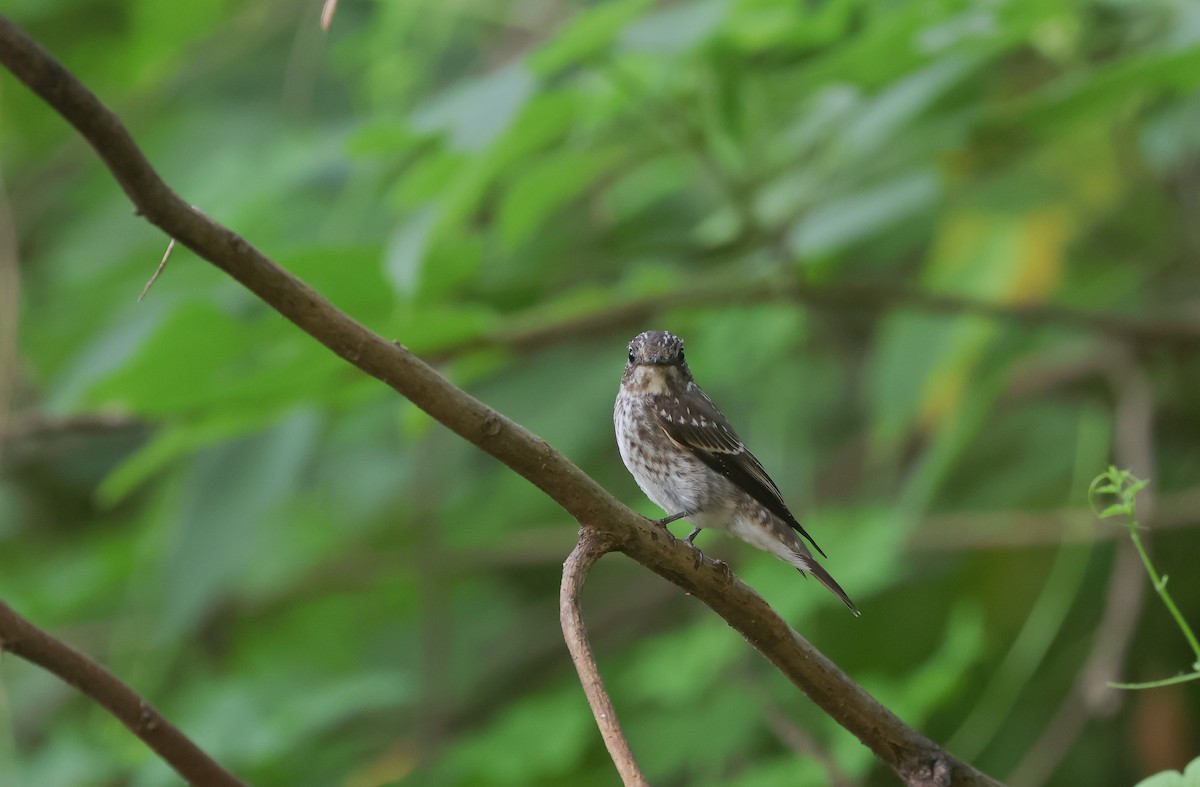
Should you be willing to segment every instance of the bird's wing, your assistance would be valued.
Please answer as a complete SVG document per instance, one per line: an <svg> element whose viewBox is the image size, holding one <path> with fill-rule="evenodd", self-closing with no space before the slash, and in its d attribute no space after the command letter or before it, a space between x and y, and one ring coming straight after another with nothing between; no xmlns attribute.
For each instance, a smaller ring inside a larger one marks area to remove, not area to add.
<svg viewBox="0 0 1200 787"><path fill-rule="evenodd" d="M699 396L689 396L684 404L679 404L680 400L669 395L658 396L654 413L659 426L667 437L682 448L689 451L712 469L728 479L785 522L811 543L821 555L826 555L798 522L785 503L779 490L760 462L746 447L711 400L693 382L691 392Z"/></svg>

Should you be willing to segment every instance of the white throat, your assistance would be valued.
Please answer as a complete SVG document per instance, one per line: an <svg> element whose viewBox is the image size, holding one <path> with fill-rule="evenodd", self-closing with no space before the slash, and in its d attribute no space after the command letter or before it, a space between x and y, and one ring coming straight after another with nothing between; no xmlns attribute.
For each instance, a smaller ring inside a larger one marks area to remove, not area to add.
<svg viewBox="0 0 1200 787"><path fill-rule="evenodd" d="M635 368L631 379L632 387L644 394L657 395L666 394L669 390L667 386L667 375L674 374L675 370L671 367L640 365Z"/></svg>

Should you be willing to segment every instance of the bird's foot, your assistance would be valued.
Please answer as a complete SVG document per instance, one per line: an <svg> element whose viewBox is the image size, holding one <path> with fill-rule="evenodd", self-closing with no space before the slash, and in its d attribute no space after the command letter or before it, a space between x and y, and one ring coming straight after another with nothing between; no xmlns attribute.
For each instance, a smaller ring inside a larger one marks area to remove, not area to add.
<svg viewBox="0 0 1200 787"><path fill-rule="evenodd" d="M654 525L661 529L662 532L666 537L671 545L674 545L678 540L663 521L664 520L648 520Z"/></svg>
<svg viewBox="0 0 1200 787"><path fill-rule="evenodd" d="M714 565L721 571L726 582L732 582L733 578L733 573L729 565L722 560L718 559L714 559Z"/></svg>
<svg viewBox="0 0 1200 787"><path fill-rule="evenodd" d="M656 524L664 528L671 523L688 517L694 514L695 512L686 510L657 520L653 520Z"/></svg>
<svg viewBox="0 0 1200 787"><path fill-rule="evenodd" d="M695 564L697 568L702 565L705 559L704 553L694 543L696 536L700 533L702 528L695 528L682 540L694 549L696 554L696 562Z"/></svg>

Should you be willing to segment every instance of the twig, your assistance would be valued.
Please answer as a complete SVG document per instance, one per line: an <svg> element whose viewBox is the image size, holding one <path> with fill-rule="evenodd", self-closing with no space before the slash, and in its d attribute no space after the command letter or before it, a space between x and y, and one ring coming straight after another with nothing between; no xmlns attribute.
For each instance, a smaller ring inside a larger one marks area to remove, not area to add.
<svg viewBox="0 0 1200 787"><path fill-rule="evenodd" d="M91 659L38 628L0 600L0 652L8 651L47 670L75 687L107 710L156 753L190 784L208 787L244 787L244 783L224 769L177 728L164 718L158 710L117 678Z"/></svg>
<svg viewBox="0 0 1200 787"><path fill-rule="evenodd" d="M826 308L851 311L858 309L870 311L907 309L951 315L969 314L995 320L1031 326L1068 328L1123 340L1134 345L1169 345L1190 346L1200 343L1200 321L1181 318L1147 318L1135 316L1082 311L1051 304L1000 303L915 289L893 282L869 282L858 284L841 284L834 286L810 285L795 285L791 290L792 297Z"/></svg>
<svg viewBox="0 0 1200 787"><path fill-rule="evenodd" d="M67 416L53 416L38 412L23 413L19 411L4 432L0 433L0 438L7 440L18 440L41 441L86 434L100 433L101 434L143 428L146 424L128 416L112 413L96 412Z"/></svg>
<svg viewBox="0 0 1200 787"><path fill-rule="evenodd" d="M610 698L605 688L589 643L580 608L579 596L589 571L600 558L611 550L610 541L586 527L580 530L579 540L564 564L560 592L560 619L563 635L590 707L610 756L625 785L649 785L636 761L622 730Z"/></svg>
<svg viewBox="0 0 1200 787"><path fill-rule="evenodd" d="M325 0L320 17L320 26L323 31L327 32L331 27L332 21L337 8L338 0Z"/></svg>
<svg viewBox="0 0 1200 787"><path fill-rule="evenodd" d="M60 450L71 451L77 440L92 434L114 434L124 431L133 433L145 428L145 424L124 416L101 413L82 414L76 416L54 417L39 413L20 413L6 416L0 411L0 445L3 449L0 453L0 472L22 465L41 456Z"/></svg>
<svg viewBox="0 0 1200 787"><path fill-rule="evenodd" d="M1200 320L1177 318L1157 318L1084 311L1047 304L1009 304L931 292L890 281L809 284L799 281L790 273L750 281L716 277L684 289L625 300L599 311L554 320L515 319L507 328L441 348L429 357L440 361L466 351L498 346L522 352L554 346L572 341L640 329L657 316L672 310L734 304L739 305L783 302L800 304L842 316L863 314L874 317L902 309L949 316L971 315L1032 328L1064 328L1122 340L1136 347L1159 348L1190 348L1200 344Z"/></svg>
<svg viewBox="0 0 1200 787"><path fill-rule="evenodd" d="M903 723L785 623L757 593L710 560L697 565L692 549L679 545L621 503L540 438L453 385L405 347L366 330L299 279L277 265L240 236L189 206L162 181L118 118L60 64L6 18L0 16L0 62L80 131L101 157L140 213L170 236L222 270L337 355L396 390L449 429L504 463L550 497L576 520L612 537L616 548L709 606L822 709L864 743L878 758L911 785L993 785L997 784Z"/></svg>
<svg viewBox="0 0 1200 787"><path fill-rule="evenodd" d="M141 302L163 271L175 247L176 243L175 239L171 237L160 263L150 279L146 283L137 300Z"/></svg>
<svg viewBox="0 0 1200 787"><path fill-rule="evenodd" d="M978 513L932 515L924 520L908 541L908 548L923 551L952 551L1020 548L1066 544L1083 544L1124 539L1128 534L1117 528L1097 528L1089 526L1096 520L1094 514L1082 507L1040 513L1025 511L1002 511ZM1145 527L1155 533L1200 525L1200 485L1185 489L1160 495L1153 518L1144 517Z"/></svg>

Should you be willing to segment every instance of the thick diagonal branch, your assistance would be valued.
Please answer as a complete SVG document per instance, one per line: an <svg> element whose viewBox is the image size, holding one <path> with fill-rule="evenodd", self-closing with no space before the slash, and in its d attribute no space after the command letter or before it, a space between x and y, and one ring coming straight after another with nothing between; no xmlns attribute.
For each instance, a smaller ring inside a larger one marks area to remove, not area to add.
<svg viewBox="0 0 1200 787"><path fill-rule="evenodd" d="M609 539L586 527L581 529L579 541L564 564L560 593L560 620L564 637L584 691L607 749L625 785L649 785L638 766L620 725L613 705L605 687L590 646L580 606L580 593L592 566L605 554L612 549Z"/></svg>
<svg viewBox="0 0 1200 787"><path fill-rule="evenodd" d="M107 710L156 753L190 784L208 787L245 787L242 782L223 768L177 728L164 718L161 713L124 683L91 659L41 630L0 600L0 652L10 652L45 669L61 678Z"/></svg>
<svg viewBox="0 0 1200 787"><path fill-rule="evenodd" d="M993 785L997 784L903 723L785 623L754 590L709 562L695 564L692 549L678 544L623 505L546 442L456 387L404 347L370 332L228 228L218 224L180 199L155 172L118 118L60 64L8 20L0 16L0 62L76 128L96 150L140 213L164 232L228 274L293 323L348 362L393 388L448 428L504 463L554 500L575 519L612 538L614 547L705 603L740 633L793 683L910 785Z"/></svg>

